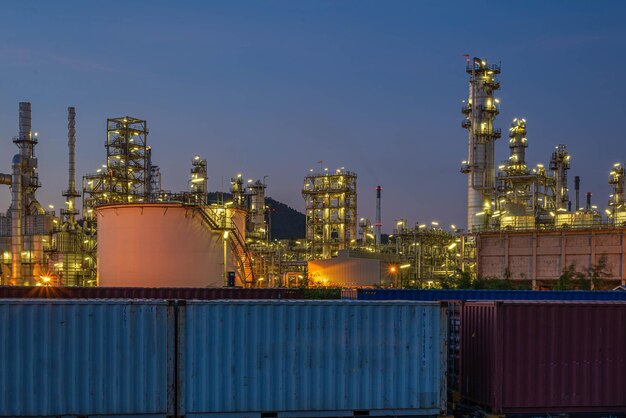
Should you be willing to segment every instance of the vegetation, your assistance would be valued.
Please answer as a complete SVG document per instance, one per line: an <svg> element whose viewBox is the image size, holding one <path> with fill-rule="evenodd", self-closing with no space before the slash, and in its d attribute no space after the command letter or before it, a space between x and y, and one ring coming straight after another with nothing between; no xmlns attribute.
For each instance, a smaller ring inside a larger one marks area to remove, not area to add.
<svg viewBox="0 0 626 418"><path fill-rule="evenodd" d="M507 269L504 278L497 278L493 277L483 278L481 277L473 278L469 272L465 271L457 270L454 274L446 278L439 283L441 288L446 289L467 289L500 290L529 290L531 286L526 282L517 282L510 279L510 273Z"/></svg>
<svg viewBox="0 0 626 418"><path fill-rule="evenodd" d="M576 271L575 264L570 264L562 273L559 277L552 290L591 290L600 289L602 286L602 280L610 277L610 273L607 269L607 261L605 256L602 256L598 261L598 263L589 267L586 272Z"/></svg>

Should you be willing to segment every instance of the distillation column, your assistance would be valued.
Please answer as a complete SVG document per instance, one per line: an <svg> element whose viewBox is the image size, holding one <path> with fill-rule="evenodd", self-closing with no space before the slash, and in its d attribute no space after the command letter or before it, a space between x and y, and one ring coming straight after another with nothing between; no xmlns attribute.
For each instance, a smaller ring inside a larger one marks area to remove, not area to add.
<svg viewBox="0 0 626 418"><path fill-rule="evenodd" d="M190 192L194 197L195 203L205 205L207 204L208 196L208 183L207 160L200 157L197 154L192 161L192 167L190 171Z"/></svg>
<svg viewBox="0 0 626 418"><path fill-rule="evenodd" d="M550 169L553 173L553 176L555 180L554 201L554 208L558 211L564 211L568 209L569 197L569 193L567 177L567 173L570 168L570 156L565 145L561 144L555 147L555 151L552 153L550 165Z"/></svg>
<svg viewBox="0 0 626 418"><path fill-rule="evenodd" d="M624 204L626 200L624 196L625 182L625 171L624 166L620 163L615 163L612 170L609 175L609 183L613 191L608 204L612 208L610 216L612 217L614 225L623 225L626 220L626 208Z"/></svg>
<svg viewBox="0 0 626 418"><path fill-rule="evenodd" d="M468 130L468 157L460 171L468 176L467 230L471 231L484 229L488 227L491 214L495 188L495 175L494 156L495 142L501 135L501 131L493 128L493 123L498 112L497 101L493 96L493 92L499 89L500 85L496 78L500 71L500 66L491 64L478 58L473 58L472 62L468 61L466 71L470 75L468 103L462 110L466 117L461 126Z"/></svg>
<svg viewBox="0 0 626 418"><path fill-rule="evenodd" d="M381 245L381 231L382 227L381 210L381 197L382 187L377 185L376 190L376 212L375 235L375 244L377 248Z"/></svg>

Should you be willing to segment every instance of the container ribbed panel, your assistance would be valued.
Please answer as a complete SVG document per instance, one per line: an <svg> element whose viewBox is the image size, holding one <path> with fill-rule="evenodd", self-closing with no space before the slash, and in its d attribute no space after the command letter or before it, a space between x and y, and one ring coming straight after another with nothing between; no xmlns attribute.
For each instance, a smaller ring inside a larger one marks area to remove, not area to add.
<svg viewBox="0 0 626 418"><path fill-rule="evenodd" d="M443 408L442 395L445 391L445 365L446 311L436 303L412 302L308 301L233 301L204 302L195 301L186 303L185 320L180 322L184 336L180 350L184 360L184 405L180 412L189 416L203 413L304 411L413 410L416 415L438 414Z"/></svg>
<svg viewBox="0 0 626 418"><path fill-rule="evenodd" d="M166 302L149 302L145 301L7 300L0 301L0 417L29 416L153 414L165 414L167 401L167 345L168 307Z"/></svg>
<svg viewBox="0 0 626 418"><path fill-rule="evenodd" d="M599 414L622 416L626 411L626 303L613 302L468 302L463 306L461 335L462 393L464 398L483 405L498 413L556 414L560 413Z"/></svg>

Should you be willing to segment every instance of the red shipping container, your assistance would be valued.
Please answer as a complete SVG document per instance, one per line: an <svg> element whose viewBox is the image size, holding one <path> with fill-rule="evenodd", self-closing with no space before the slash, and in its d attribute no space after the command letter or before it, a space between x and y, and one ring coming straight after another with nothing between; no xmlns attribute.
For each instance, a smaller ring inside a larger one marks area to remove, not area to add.
<svg viewBox="0 0 626 418"><path fill-rule="evenodd" d="M0 286L0 298L17 298L86 299L186 299L205 300L228 299L304 299L302 289L249 289L227 288L152 288L130 287L66 287L34 286L30 287L22 286Z"/></svg>
<svg viewBox="0 0 626 418"><path fill-rule="evenodd" d="M461 331L461 394L464 400L478 404L496 413L512 414L517 413L626 413L626 303L620 302L466 302L462 308Z"/></svg>

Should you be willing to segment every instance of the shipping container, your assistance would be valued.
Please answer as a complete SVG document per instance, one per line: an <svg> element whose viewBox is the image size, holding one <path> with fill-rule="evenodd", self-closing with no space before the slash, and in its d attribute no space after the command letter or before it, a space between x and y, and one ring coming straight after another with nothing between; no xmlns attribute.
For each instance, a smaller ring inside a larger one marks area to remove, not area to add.
<svg viewBox="0 0 626 418"><path fill-rule="evenodd" d="M190 301L179 312L179 382L180 414L189 417L260 416L306 416L311 417L368 415L411 416L436 416L446 411L446 360L447 306L429 302L371 302L335 300L312 301L218 301L212 302Z"/></svg>
<svg viewBox="0 0 626 418"><path fill-rule="evenodd" d="M498 414L532 414L536 416L561 413L577 413L587 417L599 412L605 416L623 416L626 412L626 303L616 302L465 302L462 309L461 342L461 394L464 400L472 402Z"/></svg>
<svg viewBox="0 0 626 418"><path fill-rule="evenodd" d="M269 289L214 288L176 288L172 287L154 288L130 287L63 287L41 286L0 286L0 298L41 298L64 299L193 299L204 300L227 299L304 299L303 289L287 289L283 288Z"/></svg>
<svg viewBox="0 0 626 418"><path fill-rule="evenodd" d="M506 300L579 300L600 301L604 300L611 301L626 301L626 292L614 291L557 291L513 290L482 290L460 289L357 289L357 299L362 300L408 300L431 301L446 301L489 300L493 301ZM351 297L350 293L345 295Z"/></svg>
<svg viewBox="0 0 626 418"><path fill-rule="evenodd" d="M94 416L139 415L163 417L174 414L174 305L165 301L114 301L3 299L0 303L0 417Z"/></svg>

